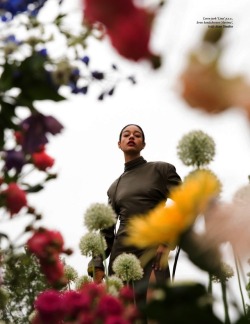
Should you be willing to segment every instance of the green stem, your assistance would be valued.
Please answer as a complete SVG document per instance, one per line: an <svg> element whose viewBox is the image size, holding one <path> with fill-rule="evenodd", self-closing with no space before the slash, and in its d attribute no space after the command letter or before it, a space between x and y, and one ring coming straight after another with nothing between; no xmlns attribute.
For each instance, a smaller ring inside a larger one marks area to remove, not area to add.
<svg viewBox="0 0 250 324"><path fill-rule="evenodd" d="M172 281L174 282L176 270L177 265L180 252L180 246L178 246L177 251L175 257L173 268Z"/></svg>
<svg viewBox="0 0 250 324"><path fill-rule="evenodd" d="M107 263L105 254L105 250L103 241L103 237L101 234L101 238L102 254L103 262L104 266L104 270L105 276L107 286L107 288L109 284L108 275Z"/></svg>
<svg viewBox="0 0 250 324"><path fill-rule="evenodd" d="M236 254L235 251L233 251L235 264L236 268L238 282L241 298L243 308L245 317L247 314L245 305L245 301L244 300L242 288L240 275L239 270L239 259L238 259Z"/></svg>
<svg viewBox="0 0 250 324"><path fill-rule="evenodd" d="M209 272L209 279L208 288L208 292L211 296L212 294L212 287L213 289L212 284L212 276Z"/></svg>
<svg viewBox="0 0 250 324"><path fill-rule="evenodd" d="M229 312L227 300L226 291L226 283L222 281L221 283L222 293L223 302L224 306L225 316L225 324L229 324L231 323L230 321Z"/></svg>
<svg viewBox="0 0 250 324"><path fill-rule="evenodd" d="M134 301L134 305L136 306L135 292L135 288L134 281L132 281L133 297Z"/></svg>

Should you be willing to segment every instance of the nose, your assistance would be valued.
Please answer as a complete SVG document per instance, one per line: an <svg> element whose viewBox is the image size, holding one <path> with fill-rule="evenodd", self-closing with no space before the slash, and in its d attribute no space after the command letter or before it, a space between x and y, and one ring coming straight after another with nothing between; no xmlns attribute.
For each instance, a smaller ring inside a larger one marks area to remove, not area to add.
<svg viewBox="0 0 250 324"><path fill-rule="evenodd" d="M134 135L131 133L129 137L129 139L134 139Z"/></svg>

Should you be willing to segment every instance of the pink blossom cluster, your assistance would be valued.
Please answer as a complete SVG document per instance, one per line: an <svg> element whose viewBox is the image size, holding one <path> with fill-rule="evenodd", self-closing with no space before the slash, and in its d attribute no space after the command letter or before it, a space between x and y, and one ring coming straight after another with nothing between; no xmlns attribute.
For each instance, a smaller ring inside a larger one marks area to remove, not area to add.
<svg viewBox="0 0 250 324"><path fill-rule="evenodd" d="M60 254L63 253L69 254L72 252L64 249L64 241L62 236L60 232L48 230L43 228L39 228L39 229L35 231L32 237L28 240L27 244L28 250L36 255L39 260L41 267L42 272L44 273L48 281L51 285L55 287L59 287L65 285L67 281L64 275L64 266L60 258Z"/></svg>
<svg viewBox="0 0 250 324"><path fill-rule="evenodd" d="M150 50L150 42L152 22L155 15L154 13L144 8L137 7L132 0L83 0L84 12L84 18L89 24L100 23L105 26L107 34L113 46L118 52L119 54L128 59L136 61L142 59L148 59L152 62L155 61L156 57Z"/></svg>
<svg viewBox="0 0 250 324"><path fill-rule="evenodd" d="M120 291L118 296L116 297L108 293L105 285L98 285L92 282L83 284L79 290L62 291L52 290L48 290L41 293L36 299L35 304L36 315L32 323L33 324L64 324L62 323L87 324L103 323L110 324L126 324L135 323L138 318L138 313L136 308L133 303L133 293L130 287L123 287Z"/></svg>

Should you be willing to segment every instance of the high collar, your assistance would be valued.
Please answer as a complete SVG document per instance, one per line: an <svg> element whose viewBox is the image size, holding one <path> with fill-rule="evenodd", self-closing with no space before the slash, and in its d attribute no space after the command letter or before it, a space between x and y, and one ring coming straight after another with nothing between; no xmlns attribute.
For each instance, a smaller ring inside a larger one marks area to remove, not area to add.
<svg viewBox="0 0 250 324"><path fill-rule="evenodd" d="M141 156L135 159L125 163L124 173L125 172L131 170L135 168L140 165L145 164L147 161Z"/></svg>

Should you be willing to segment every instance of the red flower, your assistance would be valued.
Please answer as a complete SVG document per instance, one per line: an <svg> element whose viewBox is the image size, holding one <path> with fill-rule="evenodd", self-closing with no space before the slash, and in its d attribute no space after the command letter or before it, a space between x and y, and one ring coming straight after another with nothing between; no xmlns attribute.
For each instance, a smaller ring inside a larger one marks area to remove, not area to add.
<svg viewBox="0 0 250 324"><path fill-rule="evenodd" d="M40 259L49 259L52 261L56 258L58 254L63 252L63 248L64 242L63 238L60 232L56 231L52 231L40 228L42 229L40 229L34 233L34 235L27 241L28 249L32 252Z"/></svg>
<svg viewBox="0 0 250 324"><path fill-rule="evenodd" d="M7 189L3 191L2 190L2 194L5 198L5 200L6 208L10 211L11 215L18 213L22 208L23 207L27 206L27 204L26 193L21 189L20 189L16 183L10 183Z"/></svg>
<svg viewBox="0 0 250 324"><path fill-rule="evenodd" d="M17 144L22 144L23 140L23 137L22 132L18 131L15 131L14 134L15 139Z"/></svg>
<svg viewBox="0 0 250 324"><path fill-rule="evenodd" d="M120 1L114 0L83 0L84 12L84 16L86 20L90 23L100 22L107 27L111 27L122 16L127 16L135 9L133 2L130 0L118 0Z"/></svg>
<svg viewBox="0 0 250 324"><path fill-rule="evenodd" d="M58 257L53 263L51 263L40 259L41 269L44 274L45 275L47 280L51 285L56 286L62 286L66 284L67 283L66 279L64 275L64 266Z"/></svg>
<svg viewBox="0 0 250 324"><path fill-rule="evenodd" d="M35 302L35 309L38 311L39 317L42 321L42 323L60 323L60 320L62 320L64 315L64 310L62 306L62 298L60 292L53 290L49 290L42 292L37 298Z"/></svg>
<svg viewBox="0 0 250 324"><path fill-rule="evenodd" d="M143 58L148 58L152 55L149 49L150 34L152 18L152 14L147 12L142 9L136 8L130 13L129 17L125 15L120 17L118 22L113 26L107 30L107 33L110 38L112 44L119 54L127 58L132 60L137 61Z"/></svg>
<svg viewBox="0 0 250 324"><path fill-rule="evenodd" d="M48 155L43 151L39 152L37 152L32 154L32 159L35 166L40 170L44 171L48 168L52 167L54 163L54 159Z"/></svg>

